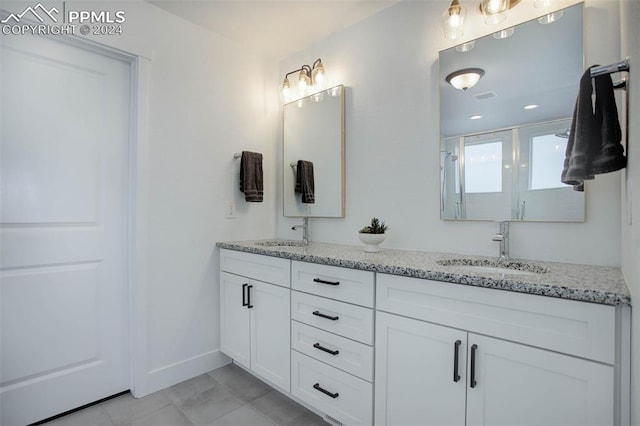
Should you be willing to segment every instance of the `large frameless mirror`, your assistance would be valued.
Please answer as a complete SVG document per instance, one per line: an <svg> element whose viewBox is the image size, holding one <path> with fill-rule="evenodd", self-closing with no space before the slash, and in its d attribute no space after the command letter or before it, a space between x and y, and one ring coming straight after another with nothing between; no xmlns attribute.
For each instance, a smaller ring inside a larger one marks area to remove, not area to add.
<svg viewBox="0 0 640 426"><path fill-rule="evenodd" d="M560 182L565 150L580 77L583 71L583 5L579 4L554 13L443 51L439 55L440 81L440 185L441 219L463 220L584 221L584 194Z"/></svg>
<svg viewBox="0 0 640 426"><path fill-rule="evenodd" d="M283 207L284 217L344 217L344 87L340 85L284 105L283 150ZM305 169L300 171L301 161Z"/></svg>

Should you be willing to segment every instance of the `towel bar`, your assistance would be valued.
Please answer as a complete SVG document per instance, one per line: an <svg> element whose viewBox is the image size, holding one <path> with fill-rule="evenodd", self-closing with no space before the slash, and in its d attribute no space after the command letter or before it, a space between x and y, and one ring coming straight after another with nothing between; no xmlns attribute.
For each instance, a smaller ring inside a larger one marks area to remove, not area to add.
<svg viewBox="0 0 640 426"><path fill-rule="evenodd" d="M240 153L234 153L233 157L234 159L238 159L242 157L242 154Z"/></svg>
<svg viewBox="0 0 640 426"><path fill-rule="evenodd" d="M595 67L591 69L591 78L601 75L609 74L628 71L630 70L630 61L628 57L626 59L613 64L611 64L604 66Z"/></svg>

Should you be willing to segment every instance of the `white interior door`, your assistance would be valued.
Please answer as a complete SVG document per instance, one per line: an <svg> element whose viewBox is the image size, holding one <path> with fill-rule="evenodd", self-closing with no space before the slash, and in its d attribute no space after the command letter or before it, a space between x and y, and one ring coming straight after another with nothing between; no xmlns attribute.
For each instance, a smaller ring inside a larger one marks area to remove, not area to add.
<svg viewBox="0 0 640 426"><path fill-rule="evenodd" d="M0 132L1 198L0 215L1 343L0 382L1 424L7 426L30 423L105 397L129 388L127 246L130 63L64 43L58 39L27 36L3 36L1 44L1 107Z"/></svg>

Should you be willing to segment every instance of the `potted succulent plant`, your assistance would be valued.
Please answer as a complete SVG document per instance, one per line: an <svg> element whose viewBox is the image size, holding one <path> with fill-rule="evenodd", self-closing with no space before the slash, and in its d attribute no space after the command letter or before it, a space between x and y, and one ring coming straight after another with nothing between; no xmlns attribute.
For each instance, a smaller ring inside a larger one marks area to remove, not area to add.
<svg viewBox="0 0 640 426"><path fill-rule="evenodd" d="M371 220L370 224L362 228L358 233L359 238L365 245L364 251L370 253L375 253L380 251L378 245L383 242L386 237L385 233L388 227L384 222L374 216Z"/></svg>

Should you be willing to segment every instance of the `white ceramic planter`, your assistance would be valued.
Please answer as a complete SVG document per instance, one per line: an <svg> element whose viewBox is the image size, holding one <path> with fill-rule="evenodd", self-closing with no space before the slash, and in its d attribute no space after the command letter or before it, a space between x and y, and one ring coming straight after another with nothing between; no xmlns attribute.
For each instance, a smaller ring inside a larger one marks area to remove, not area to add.
<svg viewBox="0 0 640 426"><path fill-rule="evenodd" d="M383 242L386 237L386 234L376 234L358 233L359 238L365 245L364 251L368 253L376 253L380 251L378 245Z"/></svg>

